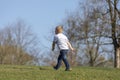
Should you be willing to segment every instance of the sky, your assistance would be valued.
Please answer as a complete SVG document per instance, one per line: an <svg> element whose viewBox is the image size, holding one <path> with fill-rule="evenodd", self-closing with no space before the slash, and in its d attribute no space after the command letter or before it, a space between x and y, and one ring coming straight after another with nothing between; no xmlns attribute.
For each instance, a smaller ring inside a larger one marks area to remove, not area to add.
<svg viewBox="0 0 120 80"><path fill-rule="evenodd" d="M50 42L44 37L47 37L50 33L52 28L53 30L55 27L56 26L64 20L67 15L67 13L72 12L76 9L78 4L80 0L0 0L0 29L4 28L7 24L11 24L17 21L18 20L22 20L26 22L24 23L30 26L31 26L32 30L37 36L39 40L40 40L42 44L48 47L49 45L50 47ZM51 37L53 37L52 35Z"/></svg>

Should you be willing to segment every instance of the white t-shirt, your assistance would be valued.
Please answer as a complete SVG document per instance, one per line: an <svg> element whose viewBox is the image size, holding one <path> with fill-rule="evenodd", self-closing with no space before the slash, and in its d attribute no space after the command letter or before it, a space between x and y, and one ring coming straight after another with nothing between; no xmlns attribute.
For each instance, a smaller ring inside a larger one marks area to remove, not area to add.
<svg viewBox="0 0 120 80"><path fill-rule="evenodd" d="M58 33L60 34L56 34L54 37L54 40L53 40L57 45L60 50L69 49L67 42L68 42L68 38L62 33Z"/></svg>

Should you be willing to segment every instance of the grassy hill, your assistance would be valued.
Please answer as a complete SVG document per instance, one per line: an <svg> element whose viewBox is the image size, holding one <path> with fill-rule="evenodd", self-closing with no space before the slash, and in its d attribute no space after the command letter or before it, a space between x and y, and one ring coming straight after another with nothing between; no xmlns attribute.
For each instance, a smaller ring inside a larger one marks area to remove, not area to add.
<svg viewBox="0 0 120 80"><path fill-rule="evenodd" d="M53 70L53 68L51 67L46 67L30 66L19 66L11 65L13 66L9 65L0 65L0 80L120 80L120 69L108 68L103 68L87 67L73 67L73 70L71 71L64 71L64 68L60 68L60 70Z"/></svg>

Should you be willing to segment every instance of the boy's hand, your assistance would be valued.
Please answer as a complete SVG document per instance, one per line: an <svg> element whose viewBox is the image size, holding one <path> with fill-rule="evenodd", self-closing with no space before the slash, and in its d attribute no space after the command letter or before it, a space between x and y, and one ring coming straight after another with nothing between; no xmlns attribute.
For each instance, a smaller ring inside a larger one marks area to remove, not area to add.
<svg viewBox="0 0 120 80"><path fill-rule="evenodd" d="M55 43L53 41L52 46L52 51L54 51L55 47Z"/></svg>
<svg viewBox="0 0 120 80"><path fill-rule="evenodd" d="M73 51L75 51L75 48L70 49Z"/></svg>
<svg viewBox="0 0 120 80"><path fill-rule="evenodd" d="M76 49L74 48L71 49L72 53L76 53Z"/></svg>
<svg viewBox="0 0 120 80"><path fill-rule="evenodd" d="M54 48L52 48L52 51L54 51Z"/></svg>

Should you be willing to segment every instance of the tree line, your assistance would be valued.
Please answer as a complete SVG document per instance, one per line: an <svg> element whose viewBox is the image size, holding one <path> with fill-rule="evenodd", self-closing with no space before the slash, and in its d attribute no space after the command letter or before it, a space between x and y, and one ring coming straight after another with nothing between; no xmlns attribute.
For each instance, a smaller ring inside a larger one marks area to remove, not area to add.
<svg viewBox="0 0 120 80"><path fill-rule="evenodd" d="M114 67L119 67L120 63L119 62L119 55L120 53L117 51L120 47L120 4L119 0L88 0L90 1L86 1L86 3L82 5L81 3L80 6L81 8L79 9L73 14L69 16L68 17L65 24L66 28L66 34L69 36L70 40L73 44L78 49L78 53L82 54L83 53L85 54L81 55L80 54L80 59L83 59L80 61L84 61L84 63L88 63L91 66L99 66L100 64L104 64L109 61L110 61L113 56L113 60L112 62L114 65ZM104 55L111 53L113 55L111 58L107 59L105 58L106 56ZM79 51L80 49L81 51L81 52ZM82 48L84 49L81 49Z"/></svg>
<svg viewBox="0 0 120 80"><path fill-rule="evenodd" d="M38 48L37 50L39 42L40 41L38 41L36 36L33 33L30 28L30 26L27 26L24 21L20 20L15 23L7 25L7 26L0 30L0 64L8 64L19 65L36 64L34 63L36 59L36 57L34 55L38 54L39 52Z"/></svg>
<svg viewBox="0 0 120 80"><path fill-rule="evenodd" d="M119 62L120 54L120 0L85 0L84 2L80 3L76 11L67 15L65 20L60 24L64 26L65 32L72 44L76 49L76 54L74 54L70 52L69 55L69 60L72 66L73 65L78 65L97 66L111 66L117 68L119 68L120 64ZM55 56L52 56L53 63L53 65L55 61L54 60ZM50 60L48 60L48 62L52 63L50 58ZM50 56L53 55L52 51L50 55ZM54 54L56 54L57 50Z"/></svg>
<svg viewBox="0 0 120 80"><path fill-rule="evenodd" d="M120 54L120 0L86 0L81 3L79 3L79 5L75 12L68 14L63 22L60 24L64 26L65 33L68 37L73 46L75 47L76 51L75 53L69 52L69 55L68 55L70 63L73 66L84 66L82 65L89 66L111 66L117 68L119 68L120 64L119 62ZM58 55L58 51L53 52L49 50L46 52L40 52L39 40L37 38L31 31L29 26L27 26L24 22L18 21L17 23L10 25L6 26L4 29L0 30L0 64L23 64L21 65L30 64L34 65L40 63L50 65L54 65Z"/></svg>

